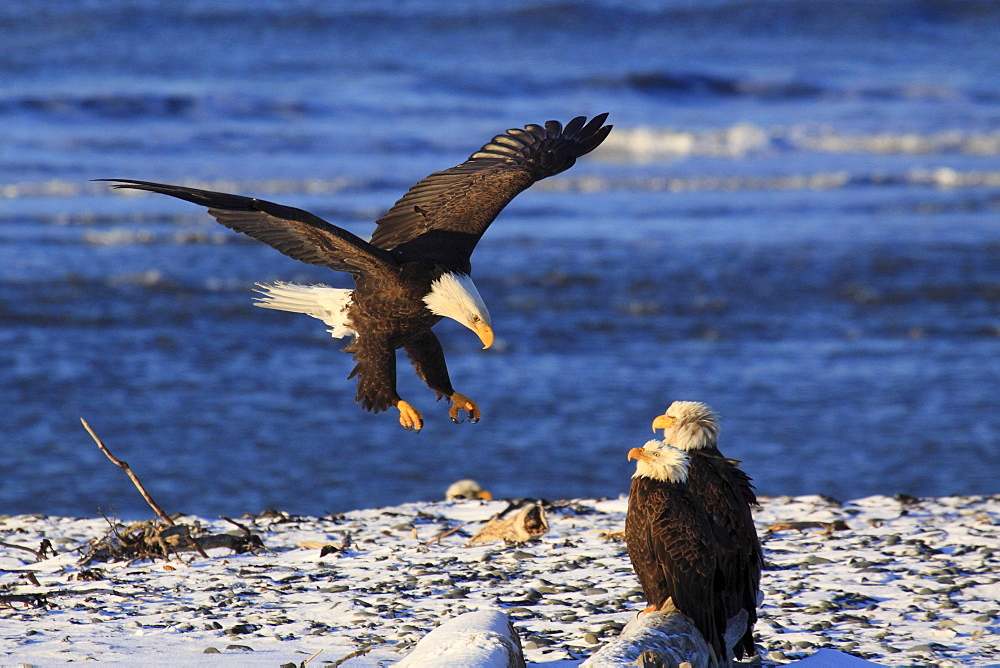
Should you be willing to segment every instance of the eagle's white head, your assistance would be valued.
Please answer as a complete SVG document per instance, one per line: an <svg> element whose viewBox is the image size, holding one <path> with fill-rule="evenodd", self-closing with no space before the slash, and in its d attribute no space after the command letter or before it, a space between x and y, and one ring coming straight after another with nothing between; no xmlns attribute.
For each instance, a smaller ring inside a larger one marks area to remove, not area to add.
<svg viewBox="0 0 1000 668"><path fill-rule="evenodd" d="M666 441L649 440L643 447L631 449L628 454L628 460L637 459L636 471L632 477L646 477L663 482L680 483L686 482L689 468L689 457L687 453L673 447Z"/></svg>
<svg viewBox="0 0 1000 668"><path fill-rule="evenodd" d="M467 499L471 499L492 500L493 498L490 492L481 488L477 481L470 479L462 479L450 485L447 489L445 495L446 500Z"/></svg>
<svg viewBox="0 0 1000 668"><path fill-rule="evenodd" d="M432 283L430 292L422 298L429 310L436 315L452 319L474 331L483 343L484 349L490 347L494 340L490 316L484 302L470 276L459 273L445 273Z"/></svg>
<svg viewBox="0 0 1000 668"><path fill-rule="evenodd" d="M718 417L705 403L689 401L675 401L670 405L665 414L656 418L652 425L654 432L658 429L663 429L664 440L676 448L687 451L716 446L718 441L719 429Z"/></svg>

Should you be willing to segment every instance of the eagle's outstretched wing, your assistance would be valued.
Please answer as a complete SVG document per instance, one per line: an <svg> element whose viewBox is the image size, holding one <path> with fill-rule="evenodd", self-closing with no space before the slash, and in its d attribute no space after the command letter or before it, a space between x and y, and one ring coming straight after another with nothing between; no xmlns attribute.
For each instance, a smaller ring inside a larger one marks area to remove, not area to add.
<svg viewBox="0 0 1000 668"><path fill-rule="evenodd" d="M431 174L416 184L378 221L371 243L379 248L394 251L402 261L430 260L456 270L469 272L469 259L479 239L499 213L514 197L537 181L569 169L579 157L593 150L602 143L612 129L610 125L602 126L608 114L594 116L589 122L582 116L573 119L564 127L558 121L549 121L542 126L532 124L498 135L458 166Z"/></svg>
<svg viewBox="0 0 1000 668"><path fill-rule="evenodd" d="M143 190L168 195L207 207L209 213L221 224L267 244L284 254L296 260L354 274L377 275L398 266L397 260L389 253L374 246L348 231L333 225L306 211L253 198L181 186L125 179L98 179L113 182L115 188Z"/></svg>

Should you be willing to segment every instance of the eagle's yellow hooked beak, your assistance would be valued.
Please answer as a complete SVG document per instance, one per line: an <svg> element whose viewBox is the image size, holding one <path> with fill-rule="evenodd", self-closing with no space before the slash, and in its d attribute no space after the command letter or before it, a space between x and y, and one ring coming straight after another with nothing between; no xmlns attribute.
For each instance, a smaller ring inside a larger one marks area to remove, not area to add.
<svg viewBox="0 0 1000 668"><path fill-rule="evenodd" d="M654 432L658 429L667 429L673 426L676 422L675 418L665 414L655 418L652 424L652 429Z"/></svg>
<svg viewBox="0 0 1000 668"><path fill-rule="evenodd" d="M629 450L627 460L629 461L633 459L640 460L647 460L646 451L641 447L635 447Z"/></svg>
<svg viewBox="0 0 1000 668"><path fill-rule="evenodd" d="M470 328L475 332L482 342L485 349L489 349L494 342L494 333L491 326L482 321L477 321L470 324Z"/></svg>

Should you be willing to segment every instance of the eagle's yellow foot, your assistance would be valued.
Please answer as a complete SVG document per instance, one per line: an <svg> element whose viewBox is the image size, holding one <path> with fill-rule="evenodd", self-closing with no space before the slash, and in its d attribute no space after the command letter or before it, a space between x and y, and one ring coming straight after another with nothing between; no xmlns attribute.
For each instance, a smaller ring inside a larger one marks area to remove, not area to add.
<svg viewBox="0 0 1000 668"><path fill-rule="evenodd" d="M641 612L640 614L647 614L653 612L657 610L657 606L653 605L650 605Z"/></svg>
<svg viewBox="0 0 1000 668"><path fill-rule="evenodd" d="M450 397L452 404L449 413L452 421L457 424L465 421L459 418L460 413L464 410L469 414L469 422L473 424L477 423L481 418L481 412L477 404L467 397L459 393L455 392Z"/></svg>
<svg viewBox="0 0 1000 668"><path fill-rule="evenodd" d="M409 404L403 400L399 400L394 406L400 411L399 421L402 427L408 431L419 432L423 425L423 420L421 414Z"/></svg>

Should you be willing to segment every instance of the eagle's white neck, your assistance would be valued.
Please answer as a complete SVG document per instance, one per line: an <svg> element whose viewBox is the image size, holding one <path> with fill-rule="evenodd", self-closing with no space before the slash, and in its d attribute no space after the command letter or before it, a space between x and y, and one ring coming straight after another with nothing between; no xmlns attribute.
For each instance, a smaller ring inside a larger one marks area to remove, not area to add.
<svg viewBox="0 0 1000 668"><path fill-rule="evenodd" d="M470 276L459 273L445 273L432 283L430 292L424 296L423 300L429 310L436 315L453 319L466 326L475 316L488 325L491 323L490 316L484 302Z"/></svg>

